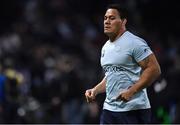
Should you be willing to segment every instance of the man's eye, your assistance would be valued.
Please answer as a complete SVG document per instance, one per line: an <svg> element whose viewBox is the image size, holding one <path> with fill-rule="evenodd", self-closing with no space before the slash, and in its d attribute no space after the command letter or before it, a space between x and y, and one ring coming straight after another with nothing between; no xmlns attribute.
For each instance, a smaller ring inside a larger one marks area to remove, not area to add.
<svg viewBox="0 0 180 125"><path fill-rule="evenodd" d="M108 20L114 20L116 18L114 17L104 17L104 20L110 19Z"/></svg>
<svg viewBox="0 0 180 125"><path fill-rule="evenodd" d="M110 17L110 20L114 20L116 18L114 17Z"/></svg>

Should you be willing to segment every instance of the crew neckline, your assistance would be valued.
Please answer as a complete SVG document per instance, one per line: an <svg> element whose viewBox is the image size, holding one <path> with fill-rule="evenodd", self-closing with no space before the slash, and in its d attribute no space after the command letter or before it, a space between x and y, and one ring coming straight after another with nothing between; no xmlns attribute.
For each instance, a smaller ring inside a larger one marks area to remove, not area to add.
<svg viewBox="0 0 180 125"><path fill-rule="evenodd" d="M122 35L112 42L111 42L109 38L109 42L113 44L114 43L115 43L120 39L126 34L130 31L128 31L126 30Z"/></svg>

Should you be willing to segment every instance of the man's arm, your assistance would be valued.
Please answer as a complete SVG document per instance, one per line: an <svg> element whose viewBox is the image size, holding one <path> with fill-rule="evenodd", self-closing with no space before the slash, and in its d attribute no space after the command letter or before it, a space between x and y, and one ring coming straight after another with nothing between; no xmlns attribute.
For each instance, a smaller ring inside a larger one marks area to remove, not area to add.
<svg viewBox="0 0 180 125"><path fill-rule="evenodd" d="M102 93L104 93L106 90L106 81L105 76L99 84L98 84L93 88L96 93L96 95Z"/></svg>
<svg viewBox="0 0 180 125"><path fill-rule="evenodd" d="M142 67L143 71L141 75L139 80L132 86L127 90L126 90L120 94L121 95L117 98L120 99L121 99L125 101L129 101L132 96L136 93L147 87L159 77L161 73L160 67L154 54L152 54L150 55L143 60L137 63Z"/></svg>
<svg viewBox="0 0 180 125"><path fill-rule="evenodd" d="M102 93L106 91L106 81L105 76L102 81L93 88L91 89L86 90L85 94L87 101L87 102L91 102L94 101L95 98L97 94L98 94Z"/></svg>

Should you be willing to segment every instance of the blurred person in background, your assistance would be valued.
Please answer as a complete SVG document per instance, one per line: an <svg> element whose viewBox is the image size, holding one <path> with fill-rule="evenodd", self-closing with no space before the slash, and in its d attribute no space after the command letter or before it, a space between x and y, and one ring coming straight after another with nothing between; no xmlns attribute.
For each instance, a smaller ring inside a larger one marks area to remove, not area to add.
<svg viewBox="0 0 180 125"><path fill-rule="evenodd" d="M103 109L100 120L100 124L114 124L143 123L151 123L151 107L149 99L147 93L146 88L152 84L159 76L161 73L160 67L154 54L151 49L148 45L145 40L133 34L126 29L127 17L127 10L116 3L108 6L104 18L104 32L109 38L102 48L101 53L101 65L105 72L105 76L101 82L91 89L86 90L85 95L88 102L93 102L98 94L106 92L106 98L104 102Z"/></svg>

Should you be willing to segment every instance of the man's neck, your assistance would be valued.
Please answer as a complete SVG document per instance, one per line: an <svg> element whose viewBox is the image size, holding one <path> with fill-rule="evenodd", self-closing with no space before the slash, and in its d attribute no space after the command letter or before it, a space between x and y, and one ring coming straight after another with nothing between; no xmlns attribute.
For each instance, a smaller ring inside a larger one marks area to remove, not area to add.
<svg viewBox="0 0 180 125"><path fill-rule="evenodd" d="M124 33L125 31L126 33L126 29L125 29L122 31L117 35L113 35L109 37L110 41L113 42L123 35Z"/></svg>

